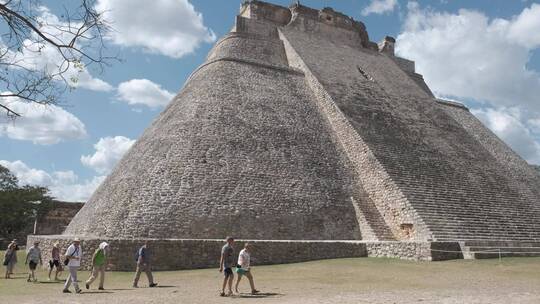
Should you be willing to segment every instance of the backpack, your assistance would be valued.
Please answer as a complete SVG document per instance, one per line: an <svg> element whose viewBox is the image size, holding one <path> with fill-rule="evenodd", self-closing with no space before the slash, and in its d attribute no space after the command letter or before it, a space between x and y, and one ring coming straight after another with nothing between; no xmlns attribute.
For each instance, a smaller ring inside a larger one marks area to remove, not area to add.
<svg viewBox="0 0 540 304"><path fill-rule="evenodd" d="M142 247L138 249L137 250L135 253L135 261L138 262L142 248Z"/></svg>
<svg viewBox="0 0 540 304"><path fill-rule="evenodd" d="M3 262L3 265L6 266L8 265L13 255L13 252L9 253L11 254L6 254Z"/></svg>

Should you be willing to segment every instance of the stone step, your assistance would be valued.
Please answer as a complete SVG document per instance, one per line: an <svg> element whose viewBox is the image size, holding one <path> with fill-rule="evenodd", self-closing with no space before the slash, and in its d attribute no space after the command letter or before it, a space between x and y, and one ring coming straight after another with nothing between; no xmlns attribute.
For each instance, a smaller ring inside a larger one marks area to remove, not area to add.
<svg viewBox="0 0 540 304"><path fill-rule="evenodd" d="M516 226L500 224L496 225L480 222L478 223L471 222L467 223L463 223L441 224L437 225L425 224L432 232L437 233L458 233L456 232L465 233L482 233L513 234L517 233L530 234L540 234L540 229L536 226Z"/></svg>
<svg viewBox="0 0 540 304"><path fill-rule="evenodd" d="M536 210L532 210L526 206L522 208L515 206L504 206L490 205L489 208L479 208L479 205L474 206L466 205L449 206L451 205L440 206L435 204L413 204L414 208L419 212L438 214L447 214L449 213L453 215L460 214L469 215L473 216L474 215L478 216L482 215L486 216L492 214L509 217L522 216L540 218L540 213ZM472 213L473 210L480 213Z"/></svg>
<svg viewBox="0 0 540 304"><path fill-rule="evenodd" d="M484 234L489 235L493 234L500 235L536 235L540 236L540 231L537 230L530 227L517 227L519 228L504 226L488 226L486 225L471 227L467 225L441 226L427 226L431 232L438 235L443 234L453 234L457 233L466 234Z"/></svg>
<svg viewBox="0 0 540 304"><path fill-rule="evenodd" d="M502 240L486 241L476 240L472 240L470 241L466 241L464 242L464 246L471 247L540 247L540 241L536 242L532 241L526 242L528 241L508 241Z"/></svg>
<svg viewBox="0 0 540 304"><path fill-rule="evenodd" d="M540 252L521 252L517 253L501 253L499 256L499 253L473 253L473 259L490 259L502 257L540 257Z"/></svg>
<svg viewBox="0 0 540 304"><path fill-rule="evenodd" d="M414 206L415 210L419 213L425 214L427 215L431 214L435 215L444 214L452 216L466 216L470 217L473 216L480 217L482 216L488 218L492 216L502 217L513 218L519 217L535 219L540 218L540 212L535 212L525 211L518 209L511 212L504 209L486 209L478 210L474 212L467 206L461 206L461 208L450 209L448 208L438 208L427 206Z"/></svg>
<svg viewBox="0 0 540 304"><path fill-rule="evenodd" d="M498 235L492 235L470 236L466 236L458 235L460 236L452 235L438 235L433 238L437 241L442 241L447 242L458 241L463 242L480 240L483 241L521 241L526 242L533 241L535 242L540 241L540 237L532 237L512 236L506 237Z"/></svg>
<svg viewBox="0 0 540 304"><path fill-rule="evenodd" d="M491 246L487 247L487 246L480 247L472 246L474 247L466 246L465 245L466 250L473 252L497 252L497 254L499 250L503 253L507 252L512 253L531 252L536 253L534 252L540 253L540 247L513 247L495 246Z"/></svg>

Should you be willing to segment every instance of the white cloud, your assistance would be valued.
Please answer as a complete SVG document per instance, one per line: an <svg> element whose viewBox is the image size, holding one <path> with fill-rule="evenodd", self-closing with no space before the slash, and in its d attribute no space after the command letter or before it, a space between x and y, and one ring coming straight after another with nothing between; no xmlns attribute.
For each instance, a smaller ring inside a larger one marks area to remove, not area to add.
<svg viewBox="0 0 540 304"><path fill-rule="evenodd" d="M19 140L29 140L36 144L40 144L45 145L54 144L67 139L79 139L85 137L87 133L84 124L74 115L55 105L42 105L34 103L23 102L18 98L14 97L2 98L2 103L8 106L15 112L21 114L21 117L13 120L8 120L0 121L0 135Z"/></svg>
<svg viewBox="0 0 540 304"><path fill-rule="evenodd" d="M504 108L494 109L490 108L488 109L472 109L471 112L476 116L501 139L509 145L529 163L540 164L540 143L535 139L528 126L521 122L522 118L519 110L515 108Z"/></svg>
<svg viewBox="0 0 540 304"><path fill-rule="evenodd" d="M150 3L146 0L98 0L96 6L97 11L104 12L104 18L110 22L115 30L110 37L114 43L122 46L133 47L139 47L150 53L160 54L175 58L179 58L194 51L202 42L213 42L216 38L215 34L204 25L202 15L196 11L191 3L187 0L157 0Z"/></svg>
<svg viewBox="0 0 540 304"><path fill-rule="evenodd" d="M105 180L106 176L95 176L90 179L86 180L81 183L62 183L58 182L58 185L52 186L50 188L53 196L60 200L74 202L86 202L101 183Z"/></svg>
<svg viewBox="0 0 540 304"><path fill-rule="evenodd" d="M513 40L519 43L524 46L531 48L536 48L540 46L540 4L532 4L530 8L526 8L508 24L509 28L509 36ZM503 20L502 23L506 23Z"/></svg>
<svg viewBox="0 0 540 304"><path fill-rule="evenodd" d="M93 155L81 156L81 162L86 166L90 167L100 174L84 181L79 181L79 176L72 171L54 171L50 173L43 170L32 168L23 162L18 160L12 162L7 160L0 160L0 164L10 170L19 180L19 185L35 185L47 187L50 191L50 195L59 200L68 201L87 201L95 190L103 181L112 168L117 162L131 146L136 141L122 136L101 138L94 146L96 151Z"/></svg>
<svg viewBox="0 0 540 304"><path fill-rule="evenodd" d="M50 185L52 182L52 177L47 172L40 170L30 168L23 162L19 160L11 162L4 160L0 160L0 165L1 165L7 168L18 178L21 185Z"/></svg>
<svg viewBox="0 0 540 304"><path fill-rule="evenodd" d="M540 118L535 118L537 119L529 119L527 122L527 123L533 131L533 132L538 134L539 136L540 134Z"/></svg>
<svg viewBox="0 0 540 304"><path fill-rule="evenodd" d="M18 52L8 52L4 60L11 62L16 62L20 68L38 71L45 71L51 75L57 74L61 71L65 71L61 74L71 87L78 87L96 91L109 91L114 90L112 86L106 82L98 78L94 78L84 66L76 66L73 64L66 66L63 58L59 52L54 48L45 44L35 42L27 39L22 42L24 47ZM59 30L67 27L68 23L63 23L58 17L50 12L47 8L43 6L39 8L40 15L35 19L40 26L40 30L46 33L59 43L64 43L70 40L74 36L66 31ZM4 44L0 43L0 48L5 48ZM62 80L58 75L57 80ZM78 24L72 24L72 26L78 26Z"/></svg>
<svg viewBox="0 0 540 304"><path fill-rule="evenodd" d="M81 162L86 166L93 169L100 174L108 174L116 164L135 142L136 141L122 136L116 136L114 137L110 137L100 138L98 142L94 146L96 152L92 155L81 156Z"/></svg>
<svg viewBox="0 0 540 304"><path fill-rule="evenodd" d="M17 160L12 162L5 160L0 160L0 164L10 170L19 180L19 185L34 185L47 187L50 191L50 195L59 200L78 202L85 202L106 177L104 176L97 176L79 183L77 175L72 171L55 171L51 173L37 169L28 167L24 162Z"/></svg>
<svg viewBox="0 0 540 304"><path fill-rule="evenodd" d="M133 79L122 83L118 87L118 98L132 105L141 104L154 108L166 105L174 96L174 94L166 90L161 88L161 86L147 79Z"/></svg>
<svg viewBox="0 0 540 304"><path fill-rule="evenodd" d="M421 9L415 1L408 4L408 12L402 33L397 36L396 53L403 57L415 60L418 71L423 75L431 89L438 95L462 98L469 98L488 103L495 107L514 107L520 105L530 110L540 114L540 73L527 67L533 51L537 50L540 45L540 4L534 4L509 20L499 18L491 20L484 14L478 11L462 10L455 14L434 11L429 9Z"/></svg>
<svg viewBox="0 0 540 304"><path fill-rule="evenodd" d="M371 0L370 4L361 11L362 15L365 16L372 14L381 14L388 13L392 12L396 8L398 4L398 0Z"/></svg>

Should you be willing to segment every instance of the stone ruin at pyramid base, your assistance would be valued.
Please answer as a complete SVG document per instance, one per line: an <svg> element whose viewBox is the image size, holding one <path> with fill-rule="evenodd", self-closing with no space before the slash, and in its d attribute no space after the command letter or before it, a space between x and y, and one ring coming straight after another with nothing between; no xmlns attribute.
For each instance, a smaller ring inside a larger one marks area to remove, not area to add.
<svg viewBox="0 0 540 304"><path fill-rule="evenodd" d="M420 261L435 261L464 258L458 242L433 242L411 241L407 242L391 241L384 241L294 240L237 240L237 254L245 241L253 245L254 251L252 255L255 265L263 265L291 263L325 259L344 258L377 257L396 258ZM82 263L85 269L90 269L92 254L103 240L111 245L109 262L113 265L112 269L119 271L133 271L135 266L135 254L144 241L149 241L149 246L152 251L152 270L174 270L219 267L220 253L225 240L219 239L112 239L87 237L80 239L84 254ZM51 259L48 252L55 242L59 242L59 247L65 249L70 245L74 237L63 235L53 235L49 236L29 236L28 244L39 240L45 260Z"/></svg>
<svg viewBox="0 0 540 304"><path fill-rule="evenodd" d="M65 245L74 236L81 237L86 252L92 252L100 241L111 242L113 264L120 270L133 269L135 249L146 239L152 243L156 269L179 269L217 266L222 239L228 235L255 242L257 264L294 262L324 258L382 256L424 260L494 257L500 255L534 256L540 252L540 180L536 172L459 103L436 99L411 61L394 55L394 38L387 37L379 44L371 42L364 24L329 8L318 10L295 4L287 8L259 1L245 1L230 33L218 41L203 64L193 72L180 92L131 148L60 236L30 236L29 243L38 238L45 249L57 238Z"/></svg>

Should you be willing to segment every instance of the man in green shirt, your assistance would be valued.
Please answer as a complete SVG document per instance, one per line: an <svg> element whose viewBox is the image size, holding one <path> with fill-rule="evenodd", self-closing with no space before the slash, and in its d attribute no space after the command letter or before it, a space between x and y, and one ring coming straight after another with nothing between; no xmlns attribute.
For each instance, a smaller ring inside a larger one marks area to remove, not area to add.
<svg viewBox="0 0 540 304"><path fill-rule="evenodd" d="M99 286L98 290L104 290L104 280L105 272L107 265L107 251L109 247L108 243L102 242L99 246L95 251L92 260L92 273L90 277L86 282L85 289L89 289L91 284L92 284L99 274L100 278Z"/></svg>

